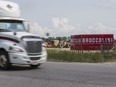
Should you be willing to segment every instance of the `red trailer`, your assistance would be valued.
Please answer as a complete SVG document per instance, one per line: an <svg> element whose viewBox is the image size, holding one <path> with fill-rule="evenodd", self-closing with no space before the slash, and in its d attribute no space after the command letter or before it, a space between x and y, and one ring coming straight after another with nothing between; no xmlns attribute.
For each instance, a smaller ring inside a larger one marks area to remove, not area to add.
<svg viewBox="0 0 116 87"><path fill-rule="evenodd" d="M113 48L114 46L114 35L112 34L87 34L83 35L72 35L71 38L71 50L102 50L100 49L105 50L109 50Z"/></svg>

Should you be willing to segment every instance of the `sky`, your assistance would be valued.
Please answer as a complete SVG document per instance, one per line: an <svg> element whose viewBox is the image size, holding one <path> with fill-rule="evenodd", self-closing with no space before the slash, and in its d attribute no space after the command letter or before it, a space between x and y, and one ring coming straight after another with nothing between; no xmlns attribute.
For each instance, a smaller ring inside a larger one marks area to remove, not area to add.
<svg viewBox="0 0 116 87"><path fill-rule="evenodd" d="M41 36L45 36L46 33L50 33L51 38L53 36L57 37L58 36L66 36L82 34L114 34L115 39L116 37L116 0L8 0L15 2L19 4L21 9L21 16L32 23L33 23L36 29L37 30L32 30L32 33L34 33Z"/></svg>

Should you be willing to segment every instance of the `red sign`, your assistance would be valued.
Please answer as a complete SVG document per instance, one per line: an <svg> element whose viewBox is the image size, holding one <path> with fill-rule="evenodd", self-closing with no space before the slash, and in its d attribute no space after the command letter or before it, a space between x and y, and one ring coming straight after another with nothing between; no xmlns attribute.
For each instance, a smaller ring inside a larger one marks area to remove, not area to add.
<svg viewBox="0 0 116 87"><path fill-rule="evenodd" d="M101 50L101 49L105 50L109 50L113 48L114 44L114 39L113 34L89 34L91 35L87 34L89 35L72 35L71 38L71 50Z"/></svg>

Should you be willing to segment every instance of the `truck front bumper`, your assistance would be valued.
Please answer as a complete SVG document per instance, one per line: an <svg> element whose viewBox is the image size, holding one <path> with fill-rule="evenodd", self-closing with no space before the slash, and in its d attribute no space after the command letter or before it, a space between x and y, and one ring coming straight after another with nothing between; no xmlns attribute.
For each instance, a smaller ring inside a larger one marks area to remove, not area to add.
<svg viewBox="0 0 116 87"><path fill-rule="evenodd" d="M11 64L22 64L31 65L35 65L43 63L47 61L47 52L45 51L44 53L43 51L41 55L29 56L25 53L9 53L9 56ZM40 58L36 60L31 59L32 58Z"/></svg>

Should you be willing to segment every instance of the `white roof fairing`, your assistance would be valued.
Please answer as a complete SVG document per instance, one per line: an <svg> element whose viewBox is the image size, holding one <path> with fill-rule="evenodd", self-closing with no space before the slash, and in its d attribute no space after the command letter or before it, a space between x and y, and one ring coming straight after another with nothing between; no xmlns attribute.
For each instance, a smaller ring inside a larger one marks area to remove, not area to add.
<svg viewBox="0 0 116 87"><path fill-rule="evenodd" d="M0 20L14 20L25 21L23 18L17 17L0 17Z"/></svg>
<svg viewBox="0 0 116 87"><path fill-rule="evenodd" d="M19 5L13 2L2 0L0 0L0 17L20 17L20 10Z"/></svg>

